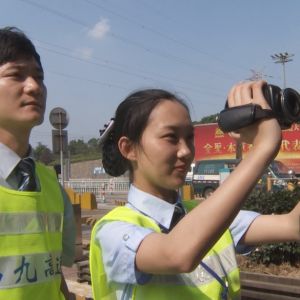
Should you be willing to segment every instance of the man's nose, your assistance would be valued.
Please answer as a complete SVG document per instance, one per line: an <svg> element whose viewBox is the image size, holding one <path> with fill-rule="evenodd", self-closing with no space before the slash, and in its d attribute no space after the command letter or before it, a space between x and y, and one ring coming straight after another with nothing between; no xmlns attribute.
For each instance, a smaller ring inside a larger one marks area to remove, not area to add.
<svg viewBox="0 0 300 300"><path fill-rule="evenodd" d="M42 94L44 90L44 86L42 82L39 80L31 76L29 76L25 79L24 86L25 92L29 93L33 93Z"/></svg>

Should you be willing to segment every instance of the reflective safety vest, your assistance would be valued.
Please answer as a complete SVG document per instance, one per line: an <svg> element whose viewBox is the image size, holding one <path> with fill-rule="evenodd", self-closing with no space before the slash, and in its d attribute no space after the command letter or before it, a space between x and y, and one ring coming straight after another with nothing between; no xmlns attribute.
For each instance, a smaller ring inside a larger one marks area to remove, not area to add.
<svg viewBox="0 0 300 300"><path fill-rule="evenodd" d="M233 240L228 229L219 240L207 254L203 259L204 267L200 264L193 272L173 275L153 275L151 280L146 285L133 285L132 300L209 300L228 299L233 300L240 299L240 285L239 272L236 260ZM114 221L124 221L144 227L152 229L156 232L161 231L158 225L150 218L125 206L126 207L117 207L97 222L92 231L90 247L90 268L94 300L117 300L113 283L108 283L102 259L101 247L95 239L95 235L103 222ZM216 277L228 286L228 295L224 298L221 296L224 289ZM211 273L207 271L207 267L213 271Z"/></svg>
<svg viewBox="0 0 300 300"><path fill-rule="evenodd" d="M0 299L11 300L61 300L65 299L60 290L61 280L62 224L63 226L63 215L64 205L61 191L55 172L36 162L36 173L39 179L41 191L37 192L25 191L18 191L0 186Z"/></svg>

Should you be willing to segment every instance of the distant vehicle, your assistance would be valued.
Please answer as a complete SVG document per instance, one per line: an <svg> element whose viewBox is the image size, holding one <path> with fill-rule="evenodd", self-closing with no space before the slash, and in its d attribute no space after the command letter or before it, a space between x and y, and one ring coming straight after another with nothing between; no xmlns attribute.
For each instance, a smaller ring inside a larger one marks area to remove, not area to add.
<svg viewBox="0 0 300 300"><path fill-rule="evenodd" d="M187 184L191 184L192 182L193 177L193 173L195 165L195 163L192 163L188 172L186 176L185 183Z"/></svg>
<svg viewBox="0 0 300 300"><path fill-rule="evenodd" d="M240 160L234 159L222 159L218 160L201 160L196 162L193 175L192 182L195 194L206 198L219 186L220 182L220 170L226 168L227 168L231 171L237 166Z"/></svg>
<svg viewBox="0 0 300 300"><path fill-rule="evenodd" d="M93 175L96 175L105 174L105 171L103 167L95 167L93 171Z"/></svg>
<svg viewBox="0 0 300 300"><path fill-rule="evenodd" d="M287 187L288 182L298 183L298 180L293 170L288 168L285 164L280 161L274 160L269 166L264 173L258 183L256 187L257 188L262 188L266 186L266 181L269 176L272 180L272 190L276 191L277 190L281 190Z"/></svg>
<svg viewBox="0 0 300 300"><path fill-rule="evenodd" d="M220 169L229 169L229 172L232 172L239 163L241 161L237 159L216 159L214 160L203 160L197 161L195 165L192 179L192 183L194 190L195 194L206 198L219 186L220 182ZM262 176L262 178L260 179L256 188L262 188L266 185L266 181L268 176L272 178L273 190L277 190L284 189L287 185L288 179L294 179L295 177L294 172L288 168L281 162L276 160L271 163Z"/></svg>

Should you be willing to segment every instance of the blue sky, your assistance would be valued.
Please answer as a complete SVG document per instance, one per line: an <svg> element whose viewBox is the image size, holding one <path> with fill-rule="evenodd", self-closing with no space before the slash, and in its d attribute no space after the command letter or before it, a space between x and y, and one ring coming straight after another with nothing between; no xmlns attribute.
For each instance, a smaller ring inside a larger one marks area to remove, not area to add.
<svg viewBox="0 0 300 300"><path fill-rule="evenodd" d="M264 75L266 80L282 87L283 81L282 65L273 63L270 54L285 52L294 54L293 61L286 65L286 74L287 86L300 90L300 0L253 0L249 1L225 0L91 0L1 0L0 26L16 26L23 30L33 41L41 55L45 73L45 82L48 88L48 102L44 124L33 130L31 140L34 147L39 141L52 148L49 114L54 107L62 107L68 112L70 120L67 128L69 139L88 139L98 136L99 129L112 117L118 104L131 92L138 89L153 87L166 89L176 93L185 99L190 106L192 119L199 120L205 116L219 112L223 108L228 91L234 83L249 78L256 72Z"/></svg>

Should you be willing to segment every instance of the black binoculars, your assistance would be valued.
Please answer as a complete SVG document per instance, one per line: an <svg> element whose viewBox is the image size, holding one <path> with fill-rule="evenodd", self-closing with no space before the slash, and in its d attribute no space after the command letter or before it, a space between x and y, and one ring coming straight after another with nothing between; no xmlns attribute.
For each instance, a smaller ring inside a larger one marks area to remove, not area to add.
<svg viewBox="0 0 300 300"><path fill-rule="evenodd" d="M256 121L263 118L271 118L275 117L278 121L282 129L286 129L290 128L292 124L300 122L300 95L296 90L289 88L282 89L277 86L269 84L265 84L263 87L263 92L264 96L271 108L271 110L263 109L258 105L252 104L245 105L229 108L226 100L225 109L221 111L217 118L218 125L224 133L225 132L234 131L254 123Z"/></svg>

